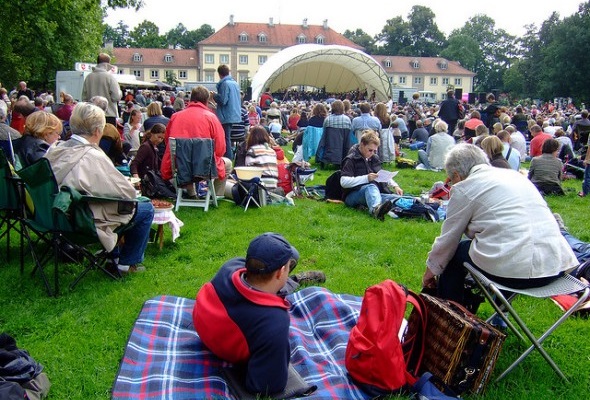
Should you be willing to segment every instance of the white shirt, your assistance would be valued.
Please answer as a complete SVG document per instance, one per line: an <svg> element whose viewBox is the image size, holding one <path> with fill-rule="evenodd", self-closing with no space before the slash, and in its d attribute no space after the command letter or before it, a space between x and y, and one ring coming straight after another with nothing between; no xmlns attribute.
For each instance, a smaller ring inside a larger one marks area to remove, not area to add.
<svg viewBox="0 0 590 400"><path fill-rule="evenodd" d="M511 134L511 146L520 152L521 162L525 161L526 155L527 157L527 152L526 141L524 136L521 132L517 131Z"/></svg>
<svg viewBox="0 0 590 400"><path fill-rule="evenodd" d="M502 152L502 155L506 158L508 152L511 147L510 155L507 159L508 164L509 163L511 168L516 171L519 171L520 168L521 156L518 150L511 146L509 143L503 142L503 146L504 148Z"/></svg>

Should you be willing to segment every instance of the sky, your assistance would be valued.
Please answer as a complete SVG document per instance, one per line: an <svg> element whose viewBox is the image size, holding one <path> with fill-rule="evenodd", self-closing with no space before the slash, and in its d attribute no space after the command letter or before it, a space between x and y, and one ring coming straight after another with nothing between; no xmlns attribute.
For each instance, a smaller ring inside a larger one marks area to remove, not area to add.
<svg viewBox="0 0 590 400"><path fill-rule="evenodd" d="M225 0L220 3L214 1L182 0L144 0L145 6L138 11L126 9L110 10L104 22L114 27L122 20L132 30L140 23L145 20L155 23L163 34L181 23L189 30L197 29L204 24L209 24L217 31L229 22L230 15L234 15L234 22L248 22L267 23L272 16L274 24L301 24L305 17L310 25L322 25L324 20L328 19L328 26L340 33L360 28L372 36L380 32L388 20L400 16L406 21L411 8L415 5L425 6L433 11L438 28L447 36L455 29L461 28L467 20L477 14L484 14L496 21L494 27L506 30L510 34L521 37L525 32L524 25L535 23L538 27L556 10L562 19L576 13L581 0L540 1L498 0L427 0L417 1L395 0L374 0L362 2L319 0Z"/></svg>

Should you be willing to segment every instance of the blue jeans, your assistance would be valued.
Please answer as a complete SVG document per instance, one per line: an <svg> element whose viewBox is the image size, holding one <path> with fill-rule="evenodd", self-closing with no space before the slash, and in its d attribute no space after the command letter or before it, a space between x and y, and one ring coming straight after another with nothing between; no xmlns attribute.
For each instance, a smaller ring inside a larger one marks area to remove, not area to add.
<svg viewBox="0 0 590 400"><path fill-rule="evenodd" d="M419 162L423 164L424 165L426 169L431 169L431 168L428 157L428 152L427 154L425 150L420 149L419 151L418 149L418 156Z"/></svg>
<svg viewBox="0 0 590 400"><path fill-rule="evenodd" d="M417 141L409 145L410 150L418 150L423 148L426 147L426 143L425 142Z"/></svg>
<svg viewBox="0 0 590 400"><path fill-rule="evenodd" d="M368 207L370 213L372 213L374 208L383 202L389 200L393 200L399 197L398 195L380 193L379 189L376 184L369 183L364 185L360 189L350 192L345 199L345 204L350 207L355 208L358 206L364 206Z"/></svg>
<svg viewBox="0 0 590 400"><path fill-rule="evenodd" d="M583 181L582 186L582 191L584 195L589 195L590 193L590 164L585 166Z"/></svg>
<svg viewBox="0 0 590 400"><path fill-rule="evenodd" d="M130 223L133 226L124 232L124 243L119 250L119 264L124 265L133 265L143 262L145 250L148 243L150 230L154 214L154 209L152 203L148 201L137 203L137 211Z"/></svg>
<svg viewBox="0 0 590 400"><path fill-rule="evenodd" d="M231 129L233 124L232 123L228 123L226 124L222 124L223 130L224 128L226 147L226 153L225 151L224 157L229 158L227 159L233 160L233 155L231 139Z"/></svg>
<svg viewBox="0 0 590 400"><path fill-rule="evenodd" d="M590 258L590 243L584 242L565 231L560 231L572 249L576 257L581 264Z"/></svg>

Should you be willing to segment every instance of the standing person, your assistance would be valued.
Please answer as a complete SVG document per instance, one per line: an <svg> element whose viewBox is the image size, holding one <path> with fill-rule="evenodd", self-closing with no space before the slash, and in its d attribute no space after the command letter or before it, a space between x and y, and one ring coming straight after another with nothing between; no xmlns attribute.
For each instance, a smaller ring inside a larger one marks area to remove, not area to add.
<svg viewBox="0 0 590 400"><path fill-rule="evenodd" d="M269 109L271 105L271 104L274 100L272 95L270 92L270 88L266 88L264 93L261 95L260 102L260 106L263 111Z"/></svg>
<svg viewBox="0 0 590 400"><path fill-rule="evenodd" d="M428 255L422 286L426 288L437 289L439 297L465 304L464 291L466 271L463 264L468 262L494 281L513 288L527 288L544 286L575 267L578 262L572 250L560 232L558 225L547 204L532 183L517 171L490 167L485 153L474 145L462 143L455 146L449 153L445 162L445 169L453 187L447 209L447 216L442 225L441 234L436 238Z"/></svg>
<svg viewBox="0 0 590 400"><path fill-rule="evenodd" d="M492 130L494 124L500 121L501 110L499 105L496 100L495 95L491 93L487 95L486 99L488 103L487 107L483 111L483 115L487 116L485 117L485 123L488 129Z"/></svg>
<svg viewBox="0 0 590 400"><path fill-rule="evenodd" d="M423 105L419 100L420 94L416 91L412 96L412 100L408 103L407 107L408 127L408 132L410 136L411 136L416 128L417 121L421 121L424 117Z"/></svg>
<svg viewBox="0 0 590 400"><path fill-rule="evenodd" d="M185 92L180 90L174 100L173 107L175 111L176 112L180 111L184 109L185 109Z"/></svg>
<svg viewBox="0 0 590 400"><path fill-rule="evenodd" d="M108 107L106 113L106 121L116 127L117 126L118 108L118 102L122 97L122 93L118 81L110 71L112 67L110 63L110 56L105 53L100 53L97 58L97 65L93 67L93 71L85 78L83 87L82 96L82 101L89 101L92 97L97 96L105 97L108 101Z"/></svg>
<svg viewBox="0 0 590 400"><path fill-rule="evenodd" d="M452 137L454 131L458 120L459 120L459 101L455 98L454 94L454 90L447 90L447 99L441 102L438 115L443 121L447 123L448 127L448 134Z"/></svg>
<svg viewBox="0 0 590 400"><path fill-rule="evenodd" d="M19 98L22 96L26 96L29 100L33 101L34 99L34 95L31 89L27 88L27 86L26 82L22 81L20 82L19 83L19 89L17 93L17 98Z"/></svg>
<svg viewBox="0 0 590 400"><path fill-rule="evenodd" d="M242 121L241 106L241 100L240 87L230 74L229 66L222 64L216 69L221 80L216 84L217 93L212 92L213 99L217 105L216 112L224 130L226 147L225 152L225 157L231 160L233 158L231 142L231 132L232 124L239 123Z"/></svg>
<svg viewBox="0 0 590 400"><path fill-rule="evenodd" d="M168 124L165 137L166 147L161 165L161 172L162 178L167 180L172 179L173 175L171 160L170 149L168 143L170 137L179 138L208 138L213 139L215 143L214 154L218 175L214 182L216 194L222 196L224 195L226 176L232 169L231 160L225 157L226 149L226 144L223 127L216 116L209 110L207 105L210 95L208 89L203 86L197 86L191 90L190 102L184 110L174 113ZM188 197L195 197L196 193L194 185L190 184L185 187Z"/></svg>

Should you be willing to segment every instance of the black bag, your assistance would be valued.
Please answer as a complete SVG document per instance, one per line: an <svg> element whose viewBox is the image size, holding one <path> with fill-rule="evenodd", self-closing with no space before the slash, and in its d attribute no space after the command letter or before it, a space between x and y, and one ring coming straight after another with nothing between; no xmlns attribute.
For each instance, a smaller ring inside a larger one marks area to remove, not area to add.
<svg viewBox="0 0 590 400"><path fill-rule="evenodd" d="M232 188L232 197L236 205L242 206L246 207L246 200L248 195L248 191L252 190L252 198L256 203L260 204L259 191L256 183L249 183L243 182L241 183L236 183ZM256 206L255 202L252 206Z"/></svg>
<svg viewBox="0 0 590 400"><path fill-rule="evenodd" d="M439 203L423 203L412 197L401 197L392 201L393 206L391 210L400 218L422 218L428 221L436 222L440 220L436 209Z"/></svg>
<svg viewBox="0 0 590 400"><path fill-rule="evenodd" d="M340 185L341 171L337 170L327 178L325 188L325 199L336 200L343 200L343 190L341 184Z"/></svg>
<svg viewBox="0 0 590 400"><path fill-rule="evenodd" d="M141 184L142 194L147 197L152 198L175 198L176 194L175 190L172 184L164 179L155 171L149 169L142 179Z"/></svg>

